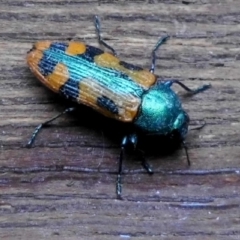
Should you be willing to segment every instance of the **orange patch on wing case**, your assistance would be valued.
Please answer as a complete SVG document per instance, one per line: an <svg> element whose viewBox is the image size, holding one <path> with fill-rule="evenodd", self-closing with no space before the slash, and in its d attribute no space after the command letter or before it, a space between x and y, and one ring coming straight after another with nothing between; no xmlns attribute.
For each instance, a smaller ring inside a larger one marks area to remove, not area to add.
<svg viewBox="0 0 240 240"><path fill-rule="evenodd" d="M105 87L101 86L98 82L92 79L82 79L79 84L79 96L77 100L78 102L90 107L91 107L102 114L107 117L113 118L122 121L127 122L131 122L135 117L137 113L141 100L138 98L134 96L130 95L122 95L122 96L113 92ZM114 102L118 109L118 114L115 114L108 111L108 110L97 104L97 99L101 97L105 96L110 99Z"/></svg>
<svg viewBox="0 0 240 240"><path fill-rule="evenodd" d="M98 55L94 57L94 61L99 65L103 67L107 67L117 69L119 66L120 68L119 62L120 62L119 58L118 58L111 54L107 52L103 52L105 53Z"/></svg>
<svg viewBox="0 0 240 240"><path fill-rule="evenodd" d="M70 42L68 48L66 49L66 53L70 55L73 55L84 54L86 50L86 45L84 43L78 42Z"/></svg>
<svg viewBox="0 0 240 240"><path fill-rule="evenodd" d="M39 51L39 47L37 50L33 50L27 54L27 62L31 70L40 81L46 86L50 89L55 92L58 92L60 87L67 81L69 76L67 67L64 65L60 63L56 65L53 72L47 76L46 77L42 75L40 70L39 67L39 63L44 56L43 57L43 52Z"/></svg>
<svg viewBox="0 0 240 240"><path fill-rule="evenodd" d="M49 48L52 43L52 41L51 41L45 40L47 41L41 41L37 42L33 45L33 49L34 48L38 50L43 51Z"/></svg>
<svg viewBox="0 0 240 240"><path fill-rule="evenodd" d="M68 69L64 64L60 63L58 63L55 67L53 72L47 76L46 75L47 82L44 83L48 86L48 87L56 92L58 92L61 86L63 86L65 84L69 77Z"/></svg>
<svg viewBox="0 0 240 240"><path fill-rule="evenodd" d="M38 64L39 66L39 63L43 57L43 53L41 51L35 50L33 50L29 52L27 56L27 62L28 64L30 69L39 80L45 85L54 91L56 91L55 90L51 88L51 86L47 84L46 79L41 73Z"/></svg>
<svg viewBox="0 0 240 240"><path fill-rule="evenodd" d="M98 55L94 57L94 62L100 66L114 69L122 72L126 74L136 82L138 83L142 86L148 88L153 85L156 81L156 76L147 70L132 70L128 69L121 65L120 64L120 60L116 57L110 53L105 52L105 53Z"/></svg>

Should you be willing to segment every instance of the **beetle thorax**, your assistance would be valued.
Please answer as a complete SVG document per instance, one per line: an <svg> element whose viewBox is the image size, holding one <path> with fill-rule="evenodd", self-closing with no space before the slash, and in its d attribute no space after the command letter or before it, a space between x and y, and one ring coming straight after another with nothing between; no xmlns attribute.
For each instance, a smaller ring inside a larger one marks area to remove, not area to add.
<svg viewBox="0 0 240 240"><path fill-rule="evenodd" d="M142 98L142 103L138 115L135 120L134 124L145 132L149 134L160 135L169 135L173 132L179 132L182 138L184 138L188 130L189 118L187 114L182 108L181 103L178 97L172 89L164 84L157 84L151 88L146 92Z"/></svg>

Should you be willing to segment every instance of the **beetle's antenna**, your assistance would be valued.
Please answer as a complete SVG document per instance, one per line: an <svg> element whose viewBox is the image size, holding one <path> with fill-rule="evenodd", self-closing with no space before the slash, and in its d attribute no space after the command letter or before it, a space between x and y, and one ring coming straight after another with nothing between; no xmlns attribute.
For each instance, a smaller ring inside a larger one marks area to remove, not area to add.
<svg viewBox="0 0 240 240"><path fill-rule="evenodd" d="M182 145L185 150L186 155L187 159L188 166L192 165L191 164L188 152L188 148L184 140L182 140Z"/></svg>

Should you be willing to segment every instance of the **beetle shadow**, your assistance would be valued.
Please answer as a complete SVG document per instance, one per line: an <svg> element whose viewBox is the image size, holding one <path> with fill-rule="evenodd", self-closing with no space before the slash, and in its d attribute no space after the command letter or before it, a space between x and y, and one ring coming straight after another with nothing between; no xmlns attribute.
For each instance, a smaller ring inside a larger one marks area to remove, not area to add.
<svg viewBox="0 0 240 240"><path fill-rule="evenodd" d="M181 142L173 140L163 136L149 136L142 133L137 130L135 126L131 123L126 123L115 120L104 116L90 108L83 105L80 105L71 101L64 99L57 95L56 97L59 105L61 105L61 110L63 108L76 107L76 111L69 113L69 114L74 122L74 126L78 127L83 127L89 130L89 132L93 131L97 133L102 133L107 140L107 142L111 143L111 147L119 147L119 152L123 137L129 134L137 132L138 133L138 141L137 148L144 152L145 158L154 157L161 158L175 154L176 150L180 148ZM135 155L134 151L131 147L126 149L126 153Z"/></svg>
<svg viewBox="0 0 240 240"><path fill-rule="evenodd" d="M108 118L98 113L93 110L88 108L85 106L79 106L76 112L72 113L73 118L81 120L77 122L77 125L89 129L89 131L102 132L105 138L113 145L120 148L123 137L134 132L138 133L138 131L135 126L131 123L125 123ZM162 136L149 136L139 132L138 139L137 148L144 152L144 155L147 157L151 156L162 157L174 154L175 151L181 147L181 142ZM129 154L134 153L134 150L130 147L126 149Z"/></svg>

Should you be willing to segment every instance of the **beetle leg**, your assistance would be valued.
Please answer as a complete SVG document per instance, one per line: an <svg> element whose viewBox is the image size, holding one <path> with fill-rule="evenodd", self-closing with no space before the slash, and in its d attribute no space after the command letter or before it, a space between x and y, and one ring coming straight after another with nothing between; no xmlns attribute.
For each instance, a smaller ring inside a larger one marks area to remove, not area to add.
<svg viewBox="0 0 240 240"><path fill-rule="evenodd" d="M100 21L98 17L99 16L95 16L94 23L98 39L99 43L101 44L112 52L114 56L115 55L116 56L117 55L115 50L104 41L101 36L101 28Z"/></svg>
<svg viewBox="0 0 240 240"><path fill-rule="evenodd" d="M161 37L158 41L154 48L152 52L152 60L151 67L149 71L152 73L154 73L156 60L156 52L161 45L166 42L169 37L170 36L164 36L166 37Z"/></svg>
<svg viewBox="0 0 240 240"><path fill-rule="evenodd" d="M199 126L189 129L191 130L200 130L206 126L206 123L204 119L204 123Z"/></svg>
<svg viewBox="0 0 240 240"><path fill-rule="evenodd" d="M186 155L187 159L188 166L192 165L191 164L188 152L188 148L185 142L186 141L182 141L182 145L185 150Z"/></svg>
<svg viewBox="0 0 240 240"><path fill-rule="evenodd" d="M35 140L37 135L41 129L45 127L50 123L56 119L67 113L72 112L76 110L76 108L75 108L71 107L73 108L68 108L66 109L61 113L55 116L49 120L48 120L41 124L37 126L32 135L26 146L26 147L30 148Z"/></svg>
<svg viewBox="0 0 240 240"><path fill-rule="evenodd" d="M137 143L137 141L138 139L136 134L131 134L123 137L121 145L121 149L119 159L118 172L117 176L116 187L117 197L120 198L121 198L122 186L122 175L123 171L122 170L123 160L123 156L126 148L130 145L132 145L135 151Z"/></svg>
<svg viewBox="0 0 240 240"><path fill-rule="evenodd" d="M175 83L179 85L188 92L192 94L196 94L204 91L210 88L211 86L211 84L209 84L203 85L196 89L191 89L184 84L178 80L172 80L164 82L164 85L171 87L171 85Z"/></svg>
<svg viewBox="0 0 240 240"><path fill-rule="evenodd" d="M144 152L143 151L138 149L138 151L141 157L141 162L142 166L149 174L153 174L153 171L151 167L147 161L146 160L145 155L144 157Z"/></svg>
<svg viewBox="0 0 240 240"><path fill-rule="evenodd" d="M147 161L146 161L142 150L136 149L137 145L138 137L136 134L131 134L123 137L121 145L121 149L119 159L118 173L117 177L116 186L117 197L120 199L121 199L122 187L122 177L123 169L122 171L123 161L123 156L127 147L130 146L132 146L135 151L139 151L138 152L141 156L141 163L144 169L150 174L154 173L153 172L150 166Z"/></svg>

